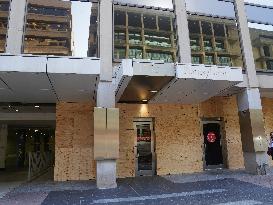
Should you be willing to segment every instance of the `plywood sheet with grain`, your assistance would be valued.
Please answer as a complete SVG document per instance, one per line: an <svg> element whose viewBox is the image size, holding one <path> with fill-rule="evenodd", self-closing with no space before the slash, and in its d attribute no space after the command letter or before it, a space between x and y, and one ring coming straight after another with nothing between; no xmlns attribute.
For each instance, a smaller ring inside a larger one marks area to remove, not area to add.
<svg viewBox="0 0 273 205"><path fill-rule="evenodd" d="M87 180L95 178L95 163L93 155L93 146L94 142L93 131L93 115L94 105L87 103L66 103L62 102L57 104L56 109L56 133L55 148L56 152L55 157L54 180L58 181L77 180Z"/></svg>

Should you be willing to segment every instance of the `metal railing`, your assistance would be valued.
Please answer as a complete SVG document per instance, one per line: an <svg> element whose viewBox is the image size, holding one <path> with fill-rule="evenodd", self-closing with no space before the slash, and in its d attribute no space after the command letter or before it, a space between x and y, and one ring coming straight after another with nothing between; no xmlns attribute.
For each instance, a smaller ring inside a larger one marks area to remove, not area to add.
<svg viewBox="0 0 273 205"><path fill-rule="evenodd" d="M28 165L28 179L29 181L41 175L47 171L53 164L53 156L52 152L29 152L28 156L29 160Z"/></svg>

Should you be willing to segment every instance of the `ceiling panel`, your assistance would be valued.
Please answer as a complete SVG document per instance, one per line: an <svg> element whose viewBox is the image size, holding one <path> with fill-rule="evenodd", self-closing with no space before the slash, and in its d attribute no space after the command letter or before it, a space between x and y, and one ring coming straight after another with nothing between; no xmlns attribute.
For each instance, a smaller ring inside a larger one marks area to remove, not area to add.
<svg viewBox="0 0 273 205"><path fill-rule="evenodd" d="M56 98L46 74L46 73L21 72L0 72L0 78L8 85L9 89L1 93L1 102L11 102L32 103L56 103Z"/></svg>
<svg viewBox="0 0 273 205"><path fill-rule="evenodd" d="M99 77L98 75L91 75L83 74L85 75L77 74L66 74L48 73L49 78L60 101L71 102L81 102L92 101L94 102L96 98L96 94L95 93L97 88Z"/></svg>
<svg viewBox="0 0 273 205"><path fill-rule="evenodd" d="M131 80L122 95L119 101L119 102L136 103L141 103L143 99L144 100L150 100L156 93L152 91L159 91L170 82L173 77L169 76L160 76L162 77L156 76L132 76Z"/></svg>
<svg viewBox="0 0 273 205"><path fill-rule="evenodd" d="M164 89L155 96L150 102L151 103L175 103L190 104L194 104L199 103L208 99L216 95L217 95L223 90L234 85L235 83L234 82L226 81L216 81L204 79L205 80L187 79L177 79L173 81L172 82L168 87Z"/></svg>

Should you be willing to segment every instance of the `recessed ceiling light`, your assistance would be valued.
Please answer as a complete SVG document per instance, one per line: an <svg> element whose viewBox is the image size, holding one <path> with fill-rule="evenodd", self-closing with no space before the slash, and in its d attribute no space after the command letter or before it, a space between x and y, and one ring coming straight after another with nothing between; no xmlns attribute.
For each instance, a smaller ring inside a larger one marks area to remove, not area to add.
<svg viewBox="0 0 273 205"><path fill-rule="evenodd" d="M36 132L40 131L36 129L35 132Z"/></svg>
<svg viewBox="0 0 273 205"><path fill-rule="evenodd" d="M155 90L152 90L149 92L153 93L157 93L159 91Z"/></svg>
<svg viewBox="0 0 273 205"><path fill-rule="evenodd" d="M35 105L35 108L39 108L40 106L39 105Z"/></svg>
<svg viewBox="0 0 273 205"><path fill-rule="evenodd" d="M143 99L142 102L148 102L148 100L147 99Z"/></svg>
<svg viewBox="0 0 273 205"><path fill-rule="evenodd" d="M17 109L14 111L19 112L19 110Z"/></svg>

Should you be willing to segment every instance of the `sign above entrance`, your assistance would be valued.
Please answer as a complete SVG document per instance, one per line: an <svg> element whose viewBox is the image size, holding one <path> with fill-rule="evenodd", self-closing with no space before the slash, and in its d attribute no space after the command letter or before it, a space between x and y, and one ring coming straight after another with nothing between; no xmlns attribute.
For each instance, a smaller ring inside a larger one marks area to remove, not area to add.
<svg viewBox="0 0 273 205"><path fill-rule="evenodd" d="M207 138L208 142L213 143L216 141L216 136L214 132L210 132L207 134Z"/></svg>

